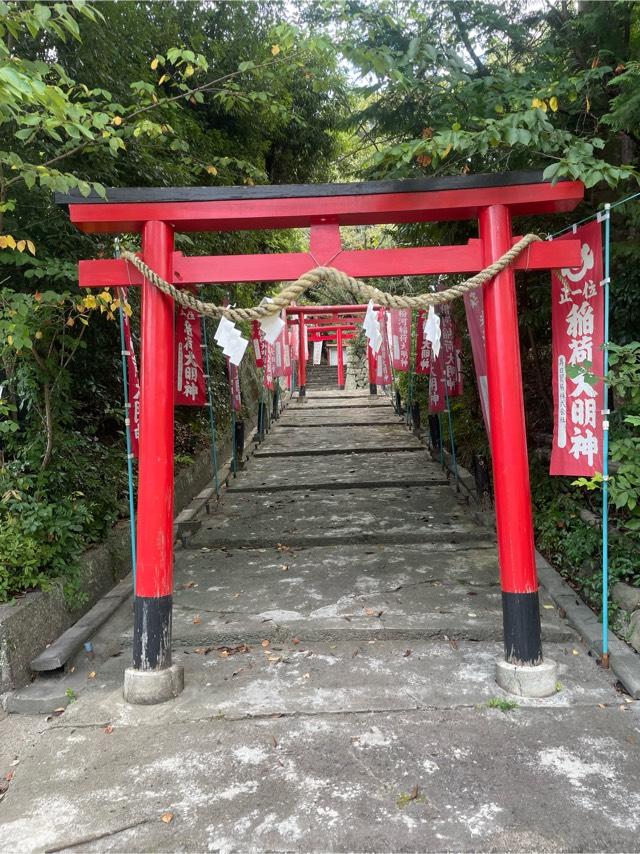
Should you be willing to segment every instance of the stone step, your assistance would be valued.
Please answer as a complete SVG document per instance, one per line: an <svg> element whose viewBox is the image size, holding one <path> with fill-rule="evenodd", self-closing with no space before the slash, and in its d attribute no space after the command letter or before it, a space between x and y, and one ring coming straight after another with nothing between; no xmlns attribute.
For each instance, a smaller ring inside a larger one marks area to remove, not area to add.
<svg viewBox="0 0 640 854"><path fill-rule="evenodd" d="M232 481L229 488L230 493L242 490L275 490L290 489L311 490L319 488L349 488L372 489L384 486L396 486L444 484L446 480L441 468L425 450L413 453L397 452L374 454L344 454L265 457L260 459L258 464L249 466Z"/></svg>
<svg viewBox="0 0 640 854"><path fill-rule="evenodd" d="M220 509L204 520L200 530L190 541L190 548L229 546L268 546L279 543L299 546L326 543L441 543L492 542L495 535L476 521L458 502L453 490L445 486L429 488L415 487L387 487L370 491L354 488L308 493L301 489L270 493L237 493L229 490Z"/></svg>

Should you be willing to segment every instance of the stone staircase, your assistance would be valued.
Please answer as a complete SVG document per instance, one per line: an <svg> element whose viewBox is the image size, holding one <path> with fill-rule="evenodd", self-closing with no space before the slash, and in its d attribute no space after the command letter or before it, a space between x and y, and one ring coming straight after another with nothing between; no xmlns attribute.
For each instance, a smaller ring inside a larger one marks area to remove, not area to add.
<svg viewBox="0 0 640 854"><path fill-rule="evenodd" d="M327 364L314 365L309 362L307 364L307 371L306 386L317 391L322 390L337 389L338 381L337 366L331 366Z"/></svg>

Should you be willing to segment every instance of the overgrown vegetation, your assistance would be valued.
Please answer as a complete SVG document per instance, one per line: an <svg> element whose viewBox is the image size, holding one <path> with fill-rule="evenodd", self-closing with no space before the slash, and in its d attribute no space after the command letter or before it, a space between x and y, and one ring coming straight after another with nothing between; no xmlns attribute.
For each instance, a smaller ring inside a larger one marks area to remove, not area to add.
<svg viewBox="0 0 640 854"><path fill-rule="evenodd" d="M589 187L581 216L637 187L640 134L640 12L635 2L549 4L391 0L327 0L284 7L273 0L242 2L0 3L0 354L2 360L0 506L0 601L61 576L72 592L81 548L100 539L126 508L116 296L110 293L83 295L77 290L75 260L113 254L109 238L81 234L53 203L52 190L104 193L104 186L283 183L443 175L539 168L550 178L580 178ZM539 545L592 603L598 602L600 533L580 516L585 509L598 510L600 484L548 478L545 454L553 416L550 398L550 292L548 274L531 273L518 279L520 333ZM617 466L611 484L613 510L612 575L637 584L640 477L640 343L640 297L637 234L640 206L633 202L617 209L612 222L612 459ZM350 248L463 242L475 235L474 224L453 222L344 230ZM235 234L176 235L178 248L193 254L300 250L305 236L295 232L239 232ZM466 392L453 406L457 441L463 464L475 453L488 454L469 350L465 354ZM178 458L192 458L207 428L201 413L177 413ZM225 424L227 398L223 361L216 351L211 369L220 423ZM233 297L241 306L256 302L265 290L257 285L234 286ZM518 223L519 230L550 232L566 222L541 217ZM424 290L429 281L385 283L390 288ZM414 392L425 413L426 383L420 378ZM210 289L207 296L222 300L222 289ZM136 327L138 295L131 293Z"/></svg>
<svg viewBox="0 0 640 854"><path fill-rule="evenodd" d="M106 3L92 5L76 0L71 3L0 3L0 318L2 467L0 471L0 602L61 577L69 594L77 594L78 558L85 545L102 539L117 518L126 513L126 479L116 297L107 292L83 295L77 289L76 258L112 255L111 240L80 234L53 202L53 190L103 193L105 185L189 185L322 180L331 177L331 161L340 144L335 129L341 116L342 81L334 54L312 39L296 39L294 30L282 21L277 2L256 3L250 16L240 4ZM234 235L177 235L177 247L195 253L291 250L300 244L297 234L248 232ZM207 438L208 416L190 411L177 413L176 460L187 462ZM211 373L219 427L224 432L229 416L223 357L214 348ZM262 295L259 287L247 285L235 289L234 300L250 305ZM135 327L140 299L132 292Z"/></svg>

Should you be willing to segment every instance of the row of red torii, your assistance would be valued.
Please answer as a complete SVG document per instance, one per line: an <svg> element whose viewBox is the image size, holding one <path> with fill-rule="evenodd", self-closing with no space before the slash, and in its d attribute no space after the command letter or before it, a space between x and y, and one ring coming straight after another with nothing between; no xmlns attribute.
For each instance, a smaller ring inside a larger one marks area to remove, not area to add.
<svg viewBox="0 0 640 854"><path fill-rule="evenodd" d="M247 281L275 282L293 280L316 266L334 266L357 278L477 272L503 255L519 238L512 233L512 218L572 211L584 197L584 186L578 181L545 182L540 172L511 173L349 184L261 186L257 187L135 188L109 189L105 199L75 194L57 197L58 203L68 206L71 221L85 233L141 233L143 260L161 276L178 287L200 283L229 284ZM125 698L132 702L157 703L177 694L183 685L182 669L171 661L173 559L174 303L122 259L79 261L80 287L142 286L142 361L133 664L125 673ZM577 239L533 243L513 265L484 286L485 327L494 486L504 630L505 661L498 664L536 682L550 663L543 660L523 400L514 269L551 269L579 265L580 249ZM476 220L480 235L462 245L347 251L341 248L340 226L440 221ZM174 250L175 232L258 230L307 227L310 232L310 251L298 253L188 257Z"/></svg>

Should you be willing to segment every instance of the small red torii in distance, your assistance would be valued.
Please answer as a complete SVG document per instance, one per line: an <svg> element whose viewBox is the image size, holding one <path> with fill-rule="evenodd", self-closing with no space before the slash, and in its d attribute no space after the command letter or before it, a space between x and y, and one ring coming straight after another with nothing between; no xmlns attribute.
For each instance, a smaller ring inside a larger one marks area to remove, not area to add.
<svg viewBox="0 0 640 854"><path fill-rule="evenodd" d="M518 172L487 175L465 175L431 179L297 186L108 189L106 200L74 194L56 197L58 202L68 206L71 221L87 233L142 233L142 259L163 278L176 285L293 280L316 266L334 266L357 278L478 272L502 256L517 241L512 232L512 217L573 211L584 196L584 186L578 181L545 182L541 173ZM91 260L78 263L81 287L143 286L142 362L136 583L133 666L125 675L125 697L133 702L166 700L182 688L181 668L171 664L171 624L173 577L173 404L174 400L173 301L152 286L122 260ZM516 665L541 663L542 652L523 401L514 270L571 267L580 264L580 241L570 239L532 244L513 265L484 286L485 326L497 532L503 604L505 659ZM480 237L459 246L452 246L342 251L340 226L439 221L444 220L477 220ZM174 232L257 230L276 228L310 228L310 247L307 253L190 257L174 251Z"/></svg>

